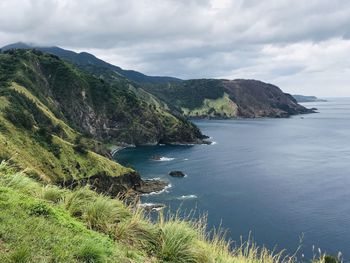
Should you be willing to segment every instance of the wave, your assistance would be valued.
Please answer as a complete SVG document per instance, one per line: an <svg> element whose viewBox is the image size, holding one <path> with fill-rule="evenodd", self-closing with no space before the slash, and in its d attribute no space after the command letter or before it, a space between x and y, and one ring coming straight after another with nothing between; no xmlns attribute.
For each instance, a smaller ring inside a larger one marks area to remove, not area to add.
<svg viewBox="0 0 350 263"><path fill-rule="evenodd" d="M177 198L179 200L181 200L194 199L199 198L197 196L192 194L193 195L183 195Z"/></svg>
<svg viewBox="0 0 350 263"><path fill-rule="evenodd" d="M142 203L138 205L139 207L148 209L154 211L159 211L165 208L165 205L164 204L154 203Z"/></svg>
<svg viewBox="0 0 350 263"><path fill-rule="evenodd" d="M164 187L165 188L160 191L154 192L153 192L145 194L142 194L142 196L148 196L157 195L161 194L165 192L168 193L169 191L167 190L173 186L169 183L168 185Z"/></svg>
<svg viewBox="0 0 350 263"><path fill-rule="evenodd" d="M133 144L126 144L122 146L113 146L110 152L110 153L112 156L113 157L120 151L127 148L133 148L137 147Z"/></svg>
<svg viewBox="0 0 350 263"><path fill-rule="evenodd" d="M184 161L188 161L190 159L186 158L185 157Z"/></svg>
<svg viewBox="0 0 350 263"><path fill-rule="evenodd" d="M210 145L216 145L218 143L216 141L212 141Z"/></svg>
<svg viewBox="0 0 350 263"><path fill-rule="evenodd" d="M162 157L158 160L161 161L171 161L175 159L176 158L166 157Z"/></svg>
<svg viewBox="0 0 350 263"><path fill-rule="evenodd" d="M165 162L166 161L171 161L175 159L176 158L167 157L163 157L165 156L159 157L158 156L150 158L155 161Z"/></svg>

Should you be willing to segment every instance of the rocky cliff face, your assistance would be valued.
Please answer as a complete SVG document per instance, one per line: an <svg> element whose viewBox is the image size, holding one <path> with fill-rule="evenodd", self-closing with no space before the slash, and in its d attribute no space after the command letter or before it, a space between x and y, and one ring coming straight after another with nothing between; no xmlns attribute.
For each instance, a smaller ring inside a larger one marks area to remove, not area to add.
<svg viewBox="0 0 350 263"><path fill-rule="evenodd" d="M237 117L246 117L250 118L261 117L287 117L298 114L311 113L312 111L298 104L294 98L291 95L283 93L281 89L276 86L259 81L253 80L222 80L225 92L229 93L230 99L238 106Z"/></svg>
<svg viewBox="0 0 350 263"><path fill-rule="evenodd" d="M13 81L17 82L26 88L53 112L69 124L73 129L99 140L108 142L133 144L138 145L164 143L200 143L204 137L196 126L184 119L177 117L155 104L142 99L131 90L132 83L123 78L111 83L104 81L74 67L55 56L35 51L16 50L7 54L13 62L17 60Z"/></svg>

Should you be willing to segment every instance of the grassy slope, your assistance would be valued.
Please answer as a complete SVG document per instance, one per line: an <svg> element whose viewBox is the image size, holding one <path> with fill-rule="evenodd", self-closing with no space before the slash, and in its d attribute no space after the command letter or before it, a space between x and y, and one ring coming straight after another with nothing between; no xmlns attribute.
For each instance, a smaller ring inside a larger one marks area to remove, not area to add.
<svg viewBox="0 0 350 263"><path fill-rule="evenodd" d="M236 104L231 100L230 99L227 93L224 93L224 96L220 98L214 99L205 99L200 107L198 107L191 109L183 107L181 109L184 115L190 117L211 117L215 118L219 117L226 118L232 118L237 117L238 113L238 108Z"/></svg>
<svg viewBox="0 0 350 263"><path fill-rule="evenodd" d="M133 170L122 166L96 153L106 153L105 145L123 142L135 143L180 142L191 142L201 136L200 131L190 123L175 116L164 110L157 100L148 94L147 101L151 101L150 105L142 100L147 94L134 93L125 79L121 79L112 86L81 71L69 64L53 56L32 51L21 50L6 54L0 54L0 160L9 158L29 174L49 182L54 182L105 174L109 176L117 176L129 173ZM77 144L82 151L76 148ZM108 125L112 126L103 130Z"/></svg>
<svg viewBox="0 0 350 263"><path fill-rule="evenodd" d="M185 108L190 110L202 107L203 103L206 99L211 100L216 100L224 97L224 89L222 84L220 80L210 79L200 79L198 80L190 80L184 81L180 83L175 83L159 85L145 85L144 88L147 91L156 96L161 100L165 102L173 110L180 110L181 108Z"/></svg>
<svg viewBox="0 0 350 263"><path fill-rule="evenodd" d="M56 204L57 200L70 192L51 187L44 187L25 177L19 174L15 175L4 163L0 165L0 205L1 209L0 220L0 262L115 262L130 262L125 260L127 252L137 256L138 252L128 251L132 249L126 249L121 245L117 246L110 237L102 233L97 232L90 229L82 222L75 218L65 209L64 205Z"/></svg>
<svg viewBox="0 0 350 263"><path fill-rule="evenodd" d="M38 177L48 182L60 181L66 179L89 177L105 171L109 176L117 176L129 173L133 170L124 167L107 158L90 151L85 154L80 153L74 150L74 139L78 134L61 120L57 119L54 114L23 87L13 82L10 88L21 92L21 94L36 103L43 114L56 125L58 124L64 129L66 136L65 140L54 134L49 145L46 141L40 137L36 136L36 131L39 127L33 127L33 130L28 130L17 126L13 123L7 120L4 115L4 110L9 103L6 103L6 98L2 97L3 102L0 107L0 122L1 126L0 135L0 157L5 158L9 158L28 173ZM55 154L51 149L52 145L56 145L59 149L59 155Z"/></svg>
<svg viewBox="0 0 350 263"><path fill-rule="evenodd" d="M1 162L0 167L0 262L122 262L154 262L191 263L232 262L243 263L248 262L255 263L293 262L297 259L293 257L282 258L282 254L273 255L265 249L259 249L251 244L245 244L230 252L228 243L217 234L210 238L206 232L205 220L194 221L177 217L168 217L160 216L159 222L151 223L140 210L132 210L124 206L121 201L97 194L85 187L72 191L48 185L44 186L18 172L6 162Z"/></svg>
<svg viewBox="0 0 350 263"><path fill-rule="evenodd" d="M136 87L137 85L122 77L114 76L110 78L98 76L93 76L54 56L31 50L18 50L0 55L0 68L1 78L7 78L0 82L14 81L23 87L49 109L58 118L64 121L74 129L82 133L92 135L95 139L136 144L142 144L162 142L194 142L202 137L198 128L194 125L169 113L149 94L145 96L146 92Z"/></svg>
<svg viewBox="0 0 350 263"><path fill-rule="evenodd" d="M92 151L86 151L86 153L82 153L75 150L76 138L82 135L68 125L66 119L57 117L62 115L58 112L52 112L55 108L51 107L53 103L49 97L42 98L42 94L37 91L38 87L32 84L33 80L26 80L37 75L28 75L23 72L23 65L29 66L23 62L21 63L9 55L4 54L1 58L0 77L0 159L7 159L11 158L12 162L16 163L20 168L25 169L27 174L38 177L47 182L53 182L76 178L89 177L100 173L104 173L110 176L117 176L130 173L132 170L124 167ZM30 90L26 87L15 82L10 82L14 79L20 80L32 89ZM87 145L97 143L90 139L86 139ZM42 85L44 81L36 79L38 86ZM35 93L40 94L35 97Z"/></svg>

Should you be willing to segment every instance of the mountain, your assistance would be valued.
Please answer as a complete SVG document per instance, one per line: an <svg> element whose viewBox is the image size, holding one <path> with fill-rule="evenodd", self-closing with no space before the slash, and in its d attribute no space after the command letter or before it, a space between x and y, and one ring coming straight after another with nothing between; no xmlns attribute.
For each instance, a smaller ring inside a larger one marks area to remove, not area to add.
<svg viewBox="0 0 350 263"><path fill-rule="evenodd" d="M103 76L107 77L116 76L122 76L130 80L140 83L157 83L180 82L181 80L177 78L172 77L158 76L148 76L142 73L132 70L125 70L117 66L115 66L95 57L95 56L86 52L77 53L72 51L63 49L59 47L45 47L20 42L7 45L1 48L2 51L6 51L12 49L34 49L38 50L58 56L63 59L68 61L83 69L87 70L92 73L99 77Z"/></svg>
<svg viewBox="0 0 350 263"><path fill-rule="evenodd" d="M298 95L292 95L296 101L301 103L306 102L327 102L327 100L317 98L316 96L312 96Z"/></svg>
<svg viewBox="0 0 350 263"><path fill-rule="evenodd" d="M18 42L4 47L1 50L33 48L56 55L61 58L72 63L81 69L92 74L96 77L102 79L112 85L117 85L130 79L133 83L130 90L142 99L157 105L161 109L170 111L177 116L181 116L193 118L244 118L267 117L287 117L297 114L310 113L314 110L310 110L298 104L296 100L290 95L285 93L276 86L255 80L245 80L241 79L235 80L205 79L181 80L169 77L150 77L138 72L132 71L125 71L118 67L105 62L86 52L78 53L56 47L39 47Z"/></svg>
<svg viewBox="0 0 350 263"><path fill-rule="evenodd" d="M290 95L285 93L276 86L255 80L245 80L241 79L233 80L204 79L182 81L181 83L173 83L154 85L145 85L144 89L166 103L173 111L188 117L195 118L234 118L279 117L288 117L296 114L311 113L313 110L308 109L298 104L296 100Z"/></svg>
<svg viewBox="0 0 350 263"><path fill-rule="evenodd" d="M96 183L102 190L111 191L115 194L142 186L143 182L134 170L122 166L107 157L109 156L108 146L130 144L139 145L163 143L202 143L204 137L196 126L184 119L173 115L155 103L140 99L132 90L132 84L123 77L112 85L105 81L95 77L56 56L35 50L10 50L0 54L0 161L10 159L13 164L27 171L28 175L50 183L70 185L77 181L85 183Z"/></svg>

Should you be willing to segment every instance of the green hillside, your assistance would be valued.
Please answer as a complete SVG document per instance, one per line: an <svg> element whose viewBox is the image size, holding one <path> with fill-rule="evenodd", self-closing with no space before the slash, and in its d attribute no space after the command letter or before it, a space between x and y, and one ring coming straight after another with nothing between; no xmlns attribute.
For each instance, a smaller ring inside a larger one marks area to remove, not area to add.
<svg viewBox="0 0 350 263"><path fill-rule="evenodd" d="M123 175L127 176L136 173L131 169L123 167L108 158L109 152L106 145L174 143L197 143L202 141L203 136L196 126L165 111L149 98L145 100L133 92L131 84L126 79L121 79L119 83L110 84L76 68L55 56L36 51L26 50L17 50L0 54L0 159L10 159L29 174L46 181L59 183L81 178L108 176L117 177Z"/></svg>
<svg viewBox="0 0 350 263"><path fill-rule="evenodd" d="M34 49L38 50L58 56L63 59L70 62L83 69L89 72L93 72L97 76L101 76L109 78L112 77L116 77L118 78L123 77L138 83L151 83L155 84L158 83L179 82L182 80L177 78L172 77L158 76L148 76L140 72L133 70L126 70L114 65L108 63L102 60L97 58L93 55L86 52L78 53L58 47L47 47L37 46L25 43L19 42L4 46L1 50L6 51L12 49Z"/></svg>
<svg viewBox="0 0 350 263"><path fill-rule="evenodd" d="M125 83L129 83L129 90L146 102L158 108L166 111L170 109L175 115L193 118L246 118L269 117L277 118L286 117L297 114L311 113L315 111L302 107L291 95L283 93L283 91L274 85L254 80L247 80L195 79L183 81L179 79L168 77L151 77L135 71L129 70L123 70L119 67L108 63L95 57L91 54L85 52L77 53L57 47L36 47L23 43L16 43L3 47L3 50L32 48L56 55L61 58L72 63L79 68L112 85L125 86Z"/></svg>
<svg viewBox="0 0 350 263"><path fill-rule="evenodd" d="M288 117L296 114L311 113L313 110L308 109L298 104L292 96L284 93L276 86L259 81L253 80L230 80L208 79L194 79L176 83L172 83L153 85L144 85L144 89L166 103L169 108L174 112L181 114L187 117L202 118L246 118L269 117L277 118L282 117Z"/></svg>
<svg viewBox="0 0 350 263"><path fill-rule="evenodd" d="M177 263L210 263L214 262L229 263L260 263L295 262L297 258L285 256L281 253L272 253L263 248L259 249L251 242L239 244L231 252L228 244L219 232L215 232L211 235L206 232L205 220L181 219L175 216L171 217L160 215L158 220L153 223L145 216L141 210L128 208L120 201L91 191L88 187L78 188L73 191L50 185L43 185L25 176L3 160L0 164L0 262L86 262L90 263L109 262L127 263L131 262L150 263L162 262ZM326 259L332 259L323 255L320 260L313 262L332 262Z"/></svg>

